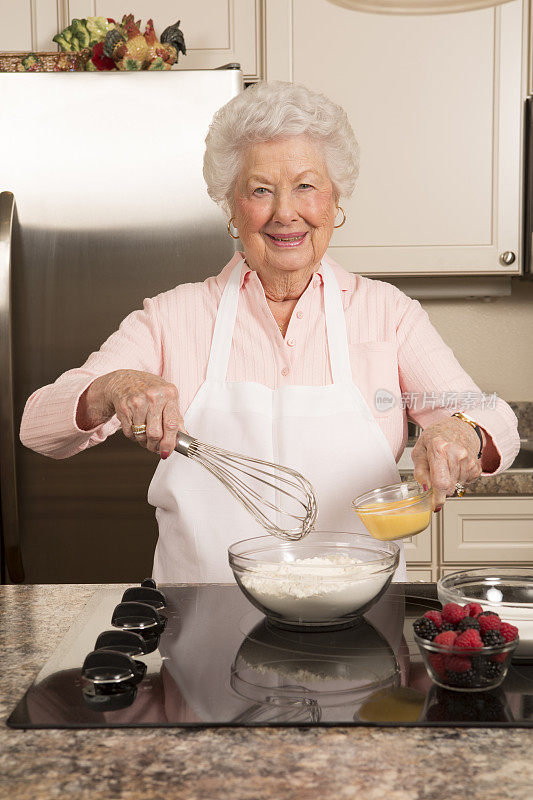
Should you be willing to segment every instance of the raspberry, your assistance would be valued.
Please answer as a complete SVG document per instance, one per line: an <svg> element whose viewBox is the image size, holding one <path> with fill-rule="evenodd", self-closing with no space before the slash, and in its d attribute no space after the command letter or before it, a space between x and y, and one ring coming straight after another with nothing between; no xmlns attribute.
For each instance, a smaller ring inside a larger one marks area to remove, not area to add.
<svg viewBox="0 0 533 800"><path fill-rule="evenodd" d="M462 656L447 656L446 659L445 665L448 672L462 673L470 670L472 666L471 660L469 658Z"/></svg>
<svg viewBox="0 0 533 800"><path fill-rule="evenodd" d="M435 673L439 675L443 675L445 671L445 656L435 653L430 653L428 656L428 660L432 667Z"/></svg>
<svg viewBox="0 0 533 800"><path fill-rule="evenodd" d="M469 629L458 636L453 647L464 650L476 649L480 649L484 646L479 633L477 630Z"/></svg>
<svg viewBox="0 0 533 800"><path fill-rule="evenodd" d="M467 616L460 621L457 627L457 631L463 632L468 629L474 629L480 631L480 624L477 619L470 616Z"/></svg>
<svg viewBox="0 0 533 800"><path fill-rule="evenodd" d="M484 647L492 647L504 645L506 641L504 637L499 631L495 630L489 630L482 635L482 639Z"/></svg>
<svg viewBox="0 0 533 800"><path fill-rule="evenodd" d="M413 624L413 629L416 635L429 641L433 641L438 633L438 629L436 625L432 620L423 617L416 620Z"/></svg>
<svg viewBox="0 0 533 800"><path fill-rule="evenodd" d="M463 607L458 604L450 602L444 605L442 611L442 617L443 621L451 623L455 625L467 615Z"/></svg>
<svg viewBox="0 0 533 800"><path fill-rule="evenodd" d="M512 641L518 637L518 628L515 626L508 623L502 623L499 630L506 642Z"/></svg>
<svg viewBox="0 0 533 800"><path fill-rule="evenodd" d="M479 623L481 632L483 634L490 630L499 630L501 625L501 620L499 616L491 612L485 612L476 619Z"/></svg>
<svg viewBox="0 0 533 800"><path fill-rule="evenodd" d="M440 612L436 610L430 610L423 615L423 617L432 620L436 625L439 630L441 629L442 625L442 617Z"/></svg>
<svg viewBox="0 0 533 800"><path fill-rule="evenodd" d="M502 652L502 653L495 654L491 656L491 661L497 663L502 663L506 660L510 653L506 652Z"/></svg>
<svg viewBox="0 0 533 800"><path fill-rule="evenodd" d="M463 607L456 603L446 603L446 605L442 607L442 618L444 622L450 622L455 625L462 620L466 616L466 612Z"/></svg>
<svg viewBox="0 0 533 800"><path fill-rule="evenodd" d="M480 604L476 602L465 604L464 608L470 617L477 617L483 610Z"/></svg>
<svg viewBox="0 0 533 800"><path fill-rule="evenodd" d="M457 637L457 633L453 631L446 631L438 634L433 641L437 644L447 647L453 646Z"/></svg>

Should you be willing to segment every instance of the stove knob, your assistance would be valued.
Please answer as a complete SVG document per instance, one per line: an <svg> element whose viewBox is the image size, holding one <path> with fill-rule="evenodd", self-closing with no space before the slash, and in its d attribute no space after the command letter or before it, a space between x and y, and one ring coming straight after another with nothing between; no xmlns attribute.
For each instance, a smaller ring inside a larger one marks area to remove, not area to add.
<svg viewBox="0 0 533 800"><path fill-rule="evenodd" d="M124 653L106 649L101 649L87 654L82 667L81 674L84 679L104 692L113 693L117 687L138 684L144 676L147 667L141 662L136 661Z"/></svg>
<svg viewBox="0 0 533 800"><path fill-rule="evenodd" d="M103 632L98 637L94 646L94 650L105 649L109 649L124 653L132 658L147 653L145 642L142 636L134 631L114 629Z"/></svg>
<svg viewBox="0 0 533 800"><path fill-rule="evenodd" d="M165 597L159 590L149 587L133 587L128 589L123 593L122 602L135 601L148 604L149 605L156 609L161 609L165 607L166 603Z"/></svg>
<svg viewBox="0 0 533 800"><path fill-rule="evenodd" d="M104 692L95 684L89 684L82 689L82 697L87 707L92 710L98 712L108 712L123 709L131 705L135 700L137 689L136 685L129 685L120 686L111 694Z"/></svg>
<svg viewBox="0 0 533 800"><path fill-rule="evenodd" d="M120 603L114 610L111 623L114 627L124 630L133 631L141 635L145 641L146 651L148 653L152 652L158 647L160 635L163 631L167 620L165 616L159 614L158 611L151 606L144 603L130 601Z"/></svg>
<svg viewBox="0 0 533 800"><path fill-rule="evenodd" d="M146 587L155 589L157 588L156 583L152 578L146 578L148 579L144 579L141 583L141 587Z"/></svg>
<svg viewBox="0 0 533 800"><path fill-rule="evenodd" d="M131 630L144 635L145 632L150 634L155 633L160 634L164 629L166 621L166 617L159 614L157 610L150 605L140 602L126 601L118 604L113 612L111 623L115 627L125 630Z"/></svg>

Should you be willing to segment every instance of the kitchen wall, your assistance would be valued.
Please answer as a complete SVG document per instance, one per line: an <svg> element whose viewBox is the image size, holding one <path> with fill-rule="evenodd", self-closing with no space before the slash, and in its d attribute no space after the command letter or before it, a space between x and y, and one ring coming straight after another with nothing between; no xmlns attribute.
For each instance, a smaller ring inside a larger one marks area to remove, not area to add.
<svg viewBox="0 0 533 800"><path fill-rule="evenodd" d="M512 296L487 301L479 300L426 300L421 302L436 329L451 348L462 365L484 392L496 392L506 400L533 401L533 283L516 279L512 281Z"/></svg>

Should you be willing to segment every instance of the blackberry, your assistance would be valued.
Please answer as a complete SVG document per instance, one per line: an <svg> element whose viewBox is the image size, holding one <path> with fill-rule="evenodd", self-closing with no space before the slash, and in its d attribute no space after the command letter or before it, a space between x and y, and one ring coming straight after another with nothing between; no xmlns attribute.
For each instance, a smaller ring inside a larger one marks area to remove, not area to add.
<svg viewBox="0 0 533 800"><path fill-rule="evenodd" d="M479 617L488 616L499 616L496 612L488 611L483 611L478 615L478 619Z"/></svg>
<svg viewBox="0 0 533 800"><path fill-rule="evenodd" d="M478 678L482 675L484 668L485 663L488 659L486 657L478 655L479 656L472 656L471 661L472 669Z"/></svg>
<svg viewBox="0 0 533 800"><path fill-rule="evenodd" d="M478 681L475 673L473 669L469 669L468 671L460 673L451 671L447 672L446 680L451 686L472 687L476 685Z"/></svg>
<svg viewBox="0 0 533 800"><path fill-rule="evenodd" d="M426 640L431 641L436 637L439 631L436 625L432 620L423 617L416 620L413 624L413 629L417 636Z"/></svg>
<svg viewBox="0 0 533 800"><path fill-rule="evenodd" d="M451 623L447 622L443 622L441 627L441 631L440 632L450 631L454 631L455 629L454 625Z"/></svg>
<svg viewBox="0 0 533 800"><path fill-rule="evenodd" d="M475 629L480 631L480 625L477 619L470 617L466 617L460 621L457 627L457 630L463 632L468 629Z"/></svg>
<svg viewBox="0 0 533 800"><path fill-rule="evenodd" d="M503 665L500 663L494 662L487 658L488 659L484 659L485 663L481 665L480 674L482 678L485 683L491 683L497 680L501 675L503 671Z"/></svg>
<svg viewBox="0 0 533 800"><path fill-rule="evenodd" d="M494 630L489 630L482 635L482 639L484 646L488 647L492 647L501 645L505 644L505 639L503 635L498 631Z"/></svg>

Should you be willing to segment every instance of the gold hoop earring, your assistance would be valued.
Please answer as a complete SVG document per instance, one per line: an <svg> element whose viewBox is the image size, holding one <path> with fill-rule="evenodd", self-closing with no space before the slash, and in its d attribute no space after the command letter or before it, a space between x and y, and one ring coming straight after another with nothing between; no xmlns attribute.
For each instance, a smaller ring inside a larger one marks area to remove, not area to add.
<svg viewBox="0 0 533 800"><path fill-rule="evenodd" d="M346 221L346 214L341 206L339 205L336 210L340 210L342 212L343 216L342 222L340 224L332 226L336 229L342 227Z"/></svg>
<svg viewBox="0 0 533 800"><path fill-rule="evenodd" d="M228 222L227 228L228 230L229 235L234 239L239 239L239 235L234 235L231 230L231 226L235 218L233 216ZM237 230L236 227L235 230Z"/></svg>

